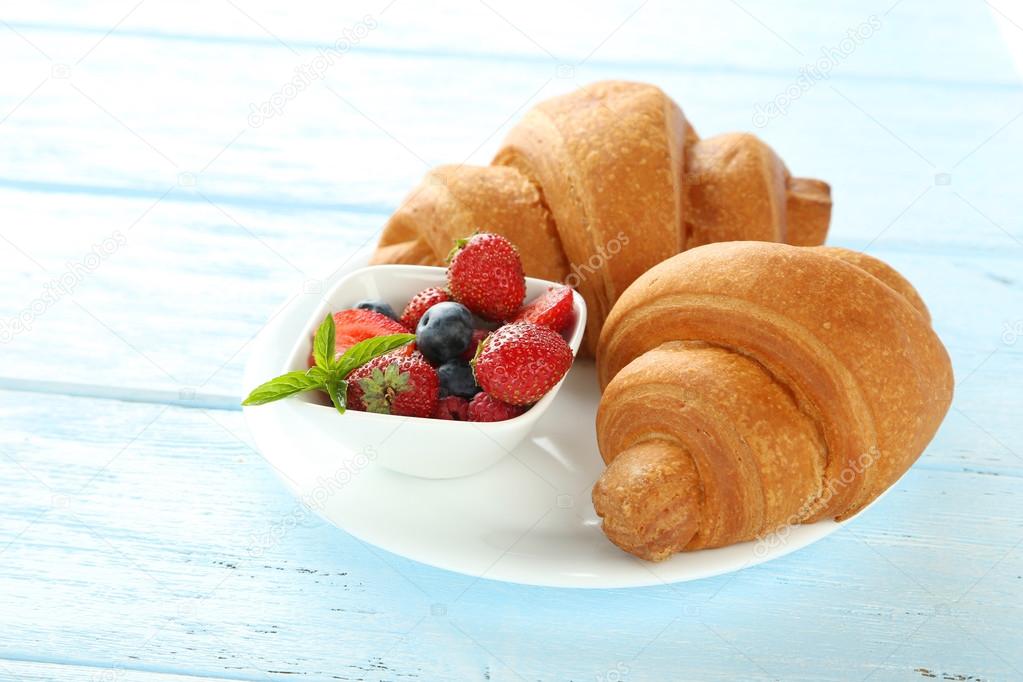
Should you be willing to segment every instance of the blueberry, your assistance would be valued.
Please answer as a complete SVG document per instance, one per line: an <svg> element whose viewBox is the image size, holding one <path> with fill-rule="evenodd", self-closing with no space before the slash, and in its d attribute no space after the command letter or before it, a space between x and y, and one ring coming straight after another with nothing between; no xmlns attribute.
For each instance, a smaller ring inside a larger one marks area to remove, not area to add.
<svg viewBox="0 0 1023 682"><path fill-rule="evenodd" d="M440 365L448 361L459 357L465 352L471 341L473 330L472 313L462 304L448 301L436 304L427 310L420 319L416 331L416 346L429 361L436 365Z"/></svg>
<svg viewBox="0 0 1023 682"><path fill-rule="evenodd" d="M470 399L482 390L477 384L471 368L464 360L453 360L442 365L437 369L440 385L440 397L451 395Z"/></svg>
<svg viewBox="0 0 1023 682"><path fill-rule="evenodd" d="M398 317L391 305L383 301L371 299L367 299L357 302L354 308L370 310L384 315L398 322Z"/></svg>

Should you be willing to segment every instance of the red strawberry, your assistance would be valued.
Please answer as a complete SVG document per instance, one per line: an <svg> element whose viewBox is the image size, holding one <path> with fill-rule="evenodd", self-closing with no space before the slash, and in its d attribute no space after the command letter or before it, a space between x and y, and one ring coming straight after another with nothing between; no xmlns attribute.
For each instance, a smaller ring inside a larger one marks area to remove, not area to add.
<svg viewBox="0 0 1023 682"><path fill-rule="evenodd" d="M552 287L536 299L522 308L512 321L517 322L531 322L535 324L546 326L558 332L564 331L572 321L573 313L573 297L572 290L568 287Z"/></svg>
<svg viewBox="0 0 1023 682"><path fill-rule="evenodd" d="M476 378L482 389L501 401L516 405L527 405L537 401L553 387L567 372L573 361L572 351L563 338L550 328L528 322L519 322L502 326L487 337L473 363Z"/></svg>
<svg viewBox="0 0 1023 682"><path fill-rule="evenodd" d="M520 406L507 404L496 399L484 392L479 392L468 405L468 421L479 422L489 422L502 421L516 417L525 412L526 408Z"/></svg>
<svg viewBox="0 0 1023 682"><path fill-rule="evenodd" d="M347 406L351 409L384 414L424 417L433 416L438 403L439 381L436 372L419 352L410 355L391 353L376 357L348 374Z"/></svg>
<svg viewBox="0 0 1023 682"><path fill-rule="evenodd" d="M490 332L485 329L475 329L471 338L470 344L461 357L465 361L470 361L474 358L480 342L483 341Z"/></svg>
<svg viewBox="0 0 1023 682"><path fill-rule="evenodd" d="M339 356L349 348L359 342L372 337L409 332L404 325L378 312L362 309L349 309L334 313L333 317L335 325L335 351Z"/></svg>
<svg viewBox="0 0 1023 682"><path fill-rule="evenodd" d="M459 396L450 395L439 399L433 418L458 421L468 421L468 415L469 401Z"/></svg>
<svg viewBox="0 0 1023 682"><path fill-rule="evenodd" d="M361 309L347 309L333 314L335 329L335 356L340 356L352 346L359 342L372 337L409 332L403 325L384 315L373 311ZM311 353L307 361L310 367L314 366L315 362Z"/></svg>
<svg viewBox="0 0 1023 682"><path fill-rule="evenodd" d="M487 233L478 233L467 239L458 240L449 258L447 273L448 286L454 299L482 317L491 320L506 320L517 312L525 296L525 282L522 264L515 247L503 236Z"/></svg>
<svg viewBox="0 0 1023 682"><path fill-rule="evenodd" d="M408 303L401 317L401 322L413 333L415 333L419 320L426 311L435 304L452 300L451 297L446 290L436 287L431 287L418 292Z"/></svg>

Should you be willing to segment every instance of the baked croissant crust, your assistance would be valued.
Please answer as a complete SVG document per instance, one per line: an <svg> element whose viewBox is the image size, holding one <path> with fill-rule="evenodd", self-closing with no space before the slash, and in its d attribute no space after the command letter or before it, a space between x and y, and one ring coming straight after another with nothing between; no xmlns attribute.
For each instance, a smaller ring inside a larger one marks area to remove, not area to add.
<svg viewBox="0 0 1023 682"><path fill-rule="evenodd" d="M446 166L435 169L412 191L384 228L372 263L442 264L455 239L479 230L502 234L518 247L527 275L569 284L581 292L588 309L585 349L592 355L605 318L622 292L648 268L692 246L725 240L752 239L810 245L823 243L830 218L831 203L828 185L818 180L794 178L772 149L751 134L728 134L700 140L676 103L657 87L640 83L607 80L539 103L510 131L490 167Z"/></svg>
<svg viewBox="0 0 1023 682"><path fill-rule="evenodd" d="M646 559L661 560L677 552L722 546L761 537L787 525L852 516L898 480L929 443L951 403L953 377L948 355L931 327L926 307L910 284L889 266L867 255L832 247L803 248L762 242L733 242L707 245L673 257L640 276L617 301L604 325L597 352L598 373L603 391L597 417L598 444L607 467L593 489L593 502L608 538L623 549Z"/></svg>

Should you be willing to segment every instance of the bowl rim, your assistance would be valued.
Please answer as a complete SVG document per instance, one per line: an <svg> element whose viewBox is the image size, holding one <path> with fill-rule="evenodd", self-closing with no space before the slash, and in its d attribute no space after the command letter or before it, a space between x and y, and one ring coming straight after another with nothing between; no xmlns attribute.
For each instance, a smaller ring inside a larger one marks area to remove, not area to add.
<svg viewBox="0 0 1023 682"><path fill-rule="evenodd" d="M321 323L325 314L335 312L330 302L337 292L352 280L371 273L375 276L389 272L406 272L414 275L439 274L438 280L425 286L445 286L446 267L437 266L394 264L379 264L360 267L344 275L328 290L321 295L321 301L307 321L305 334L300 334L287 355L287 362L281 369L282 374L293 370L293 366L305 355L312 335ZM522 413L510 419L493 422L475 422L437 419L430 417L402 416L403 419L410 419L434 424L437 428L464 428L471 426L480 429L501 429L536 419L543 413L552 401L567 376L567 373L539 400ZM542 292L554 287L566 287L572 291L573 301L574 324L566 340L572 352L574 366L586 330L587 310L585 301L578 291L564 283L525 276L527 290L531 285L542 288ZM395 415L380 414L356 410L346 410L345 416L368 420L392 420ZM295 398L310 406L334 411L336 407L304 399L304 393ZM522 306L536 298L524 300ZM451 424L457 426L449 427L439 424Z"/></svg>

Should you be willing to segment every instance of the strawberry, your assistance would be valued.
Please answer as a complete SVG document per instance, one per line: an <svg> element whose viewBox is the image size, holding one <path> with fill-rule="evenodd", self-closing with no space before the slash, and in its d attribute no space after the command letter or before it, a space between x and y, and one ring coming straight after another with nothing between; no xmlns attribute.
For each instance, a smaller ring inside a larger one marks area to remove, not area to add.
<svg viewBox="0 0 1023 682"><path fill-rule="evenodd" d="M472 363L477 381L484 391L501 401L516 405L526 405L536 402L566 374L573 361L573 355L569 346L559 334L550 328L528 322L519 322L501 326L484 341Z"/></svg>
<svg viewBox="0 0 1023 682"><path fill-rule="evenodd" d="M487 233L478 233L466 239L458 240L450 255L447 273L448 288L455 299L483 318L491 320L506 320L517 312L525 297L525 283L523 267L515 247L503 236Z"/></svg>
<svg viewBox="0 0 1023 682"><path fill-rule="evenodd" d="M335 351L338 355L342 354L349 348L359 342L372 337L408 332L407 328L400 323L378 312L362 309L349 309L334 313L335 333Z"/></svg>
<svg viewBox="0 0 1023 682"><path fill-rule="evenodd" d="M411 333L415 333L419 320L427 310L435 304L452 300L451 296L444 289L437 287L430 287L417 293L407 304L401 317L401 321Z"/></svg>
<svg viewBox="0 0 1023 682"><path fill-rule="evenodd" d="M573 295L570 287L550 287L546 292L520 310L512 321L517 322L531 322L535 324L546 326L560 333L568 327L573 317Z"/></svg>
<svg viewBox="0 0 1023 682"><path fill-rule="evenodd" d="M472 360L475 356L480 342L482 342L490 332L485 329L474 329L469 346L460 358L467 362Z"/></svg>
<svg viewBox="0 0 1023 682"><path fill-rule="evenodd" d="M352 346L359 342L372 337L408 332L404 325L378 312L361 309L348 309L333 313L335 328L335 356L340 356ZM314 366L315 362L311 354L307 360L310 367Z"/></svg>
<svg viewBox="0 0 1023 682"><path fill-rule="evenodd" d="M502 421L516 417L525 412L525 408L520 406L508 404L500 401L488 394L481 392L476 395L468 405L467 415L468 421L479 422L489 422Z"/></svg>
<svg viewBox="0 0 1023 682"><path fill-rule="evenodd" d="M410 355L392 352L375 358L351 372L348 376L347 405L349 409L385 414L422 417L432 417L437 407L439 387L438 375L421 354L417 352Z"/></svg>
<svg viewBox="0 0 1023 682"><path fill-rule="evenodd" d="M452 395L439 399L433 417L438 419L460 421L468 421L468 415L469 401L464 398Z"/></svg>

